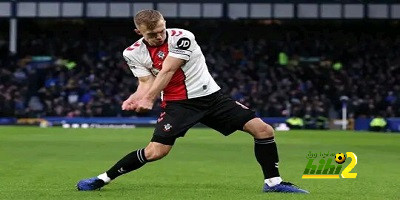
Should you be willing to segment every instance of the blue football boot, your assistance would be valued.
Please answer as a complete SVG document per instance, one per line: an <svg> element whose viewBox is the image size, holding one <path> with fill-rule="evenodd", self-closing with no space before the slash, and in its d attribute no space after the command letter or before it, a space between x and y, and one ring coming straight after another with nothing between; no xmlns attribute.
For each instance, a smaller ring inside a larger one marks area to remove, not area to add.
<svg viewBox="0 0 400 200"><path fill-rule="evenodd" d="M274 186L270 187L265 183L263 188L263 192L271 192L288 193L309 193L308 191L301 189L297 186L289 182L281 182L281 183Z"/></svg>
<svg viewBox="0 0 400 200"><path fill-rule="evenodd" d="M98 190L105 185L105 182L102 180L96 177L94 177L92 178L80 180L77 184L77 189L80 191L87 191Z"/></svg>

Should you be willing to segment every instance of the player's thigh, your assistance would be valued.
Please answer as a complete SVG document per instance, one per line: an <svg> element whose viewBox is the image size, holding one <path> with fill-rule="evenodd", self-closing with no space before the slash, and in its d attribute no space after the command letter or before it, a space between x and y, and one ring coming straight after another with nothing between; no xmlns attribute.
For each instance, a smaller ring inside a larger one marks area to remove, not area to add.
<svg viewBox="0 0 400 200"><path fill-rule="evenodd" d="M244 125L250 120L255 118L255 112L235 101L225 95L219 96L218 102L209 109L207 115L200 121L205 125L218 131L225 135L229 135L237 130L243 130Z"/></svg>
<svg viewBox="0 0 400 200"><path fill-rule="evenodd" d="M156 127L153 135L152 142L156 142L167 145L173 145L175 141L178 137L183 137L189 128L193 127L203 116L205 113L195 107L187 106L177 103L168 103L166 107L162 110L159 117L157 121Z"/></svg>

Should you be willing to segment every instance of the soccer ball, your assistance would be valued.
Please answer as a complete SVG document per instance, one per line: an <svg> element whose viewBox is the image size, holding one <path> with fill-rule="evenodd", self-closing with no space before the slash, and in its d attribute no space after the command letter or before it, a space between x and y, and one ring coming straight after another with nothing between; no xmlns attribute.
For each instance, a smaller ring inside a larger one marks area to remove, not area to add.
<svg viewBox="0 0 400 200"><path fill-rule="evenodd" d="M339 164L341 164L345 162L346 158L346 156L342 153L337 153L335 156L335 161Z"/></svg>

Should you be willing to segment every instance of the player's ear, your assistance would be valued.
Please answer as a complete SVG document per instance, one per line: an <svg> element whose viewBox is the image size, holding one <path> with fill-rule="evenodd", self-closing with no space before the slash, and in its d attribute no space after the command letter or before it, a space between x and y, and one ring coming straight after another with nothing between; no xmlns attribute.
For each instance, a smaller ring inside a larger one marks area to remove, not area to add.
<svg viewBox="0 0 400 200"><path fill-rule="evenodd" d="M140 31L138 29L134 29L134 30L138 35L142 35Z"/></svg>

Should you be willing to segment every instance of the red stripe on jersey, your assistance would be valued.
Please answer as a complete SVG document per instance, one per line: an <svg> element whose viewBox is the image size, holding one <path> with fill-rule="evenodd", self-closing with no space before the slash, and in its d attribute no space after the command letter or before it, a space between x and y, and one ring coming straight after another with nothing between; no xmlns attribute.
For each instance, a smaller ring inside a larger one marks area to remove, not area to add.
<svg viewBox="0 0 400 200"><path fill-rule="evenodd" d="M162 64L164 60L168 53L168 45L169 44L165 43L160 46L152 47L148 45L146 45L147 48L149 52L149 54L153 63L153 68L155 68L159 70L161 70L162 66Z"/></svg>
<svg viewBox="0 0 400 200"><path fill-rule="evenodd" d="M163 93L163 99L164 101L175 100L181 100L188 99L187 90L185 83L186 76L185 76L184 72L180 67L174 74L171 79L167 86L164 88ZM164 60L168 54L168 44L167 42L160 46L154 47L153 47L146 45L153 63L153 68L160 70L162 69L162 64Z"/></svg>
<svg viewBox="0 0 400 200"><path fill-rule="evenodd" d="M176 32L175 30L172 30L171 36L173 36L177 33Z"/></svg>
<svg viewBox="0 0 400 200"><path fill-rule="evenodd" d="M183 32L181 31L178 32L180 33L175 36L179 36L183 34Z"/></svg>
<svg viewBox="0 0 400 200"><path fill-rule="evenodd" d="M135 42L133 45L125 49L128 51L131 51L135 49L135 47L141 46L140 45L140 43L139 42ZM132 46L133 46L133 47L132 48Z"/></svg>
<svg viewBox="0 0 400 200"><path fill-rule="evenodd" d="M163 95L164 101L175 100L179 100L188 99L187 90L185 83L186 77L182 68L179 68L175 73L171 79L169 83L163 91L164 91L164 97Z"/></svg>

